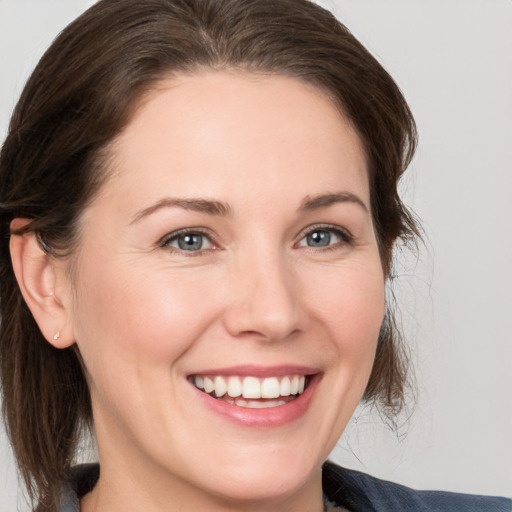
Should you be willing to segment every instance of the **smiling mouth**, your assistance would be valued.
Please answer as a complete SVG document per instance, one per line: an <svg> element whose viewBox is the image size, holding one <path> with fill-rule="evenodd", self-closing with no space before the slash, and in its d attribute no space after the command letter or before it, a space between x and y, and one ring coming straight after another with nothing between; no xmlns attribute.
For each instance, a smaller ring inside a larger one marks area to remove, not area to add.
<svg viewBox="0 0 512 512"><path fill-rule="evenodd" d="M302 394L309 384L310 377L306 375L292 375L261 378L253 376L216 376L194 375L188 378L194 385L198 389L212 397L232 405L248 408L266 408L282 406L294 401Z"/></svg>

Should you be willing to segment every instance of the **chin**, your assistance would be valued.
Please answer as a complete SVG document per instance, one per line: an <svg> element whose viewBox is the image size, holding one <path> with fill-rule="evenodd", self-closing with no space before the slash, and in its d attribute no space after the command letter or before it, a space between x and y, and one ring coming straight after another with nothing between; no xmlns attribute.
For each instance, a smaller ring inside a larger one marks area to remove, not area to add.
<svg viewBox="0 0 512 512"><path fill-rule="evenodd" d="M227 501L245 502L248 503L252 502L261 504L267 502L274 502L285 501L289 498L296 495L299 491L305 487L313 472L306 472L301 466L291 466L287 468L279 468L279 470L273 470L268 465L256 474L249 468L245 468L246 473L244 475L244 470L236 471L228 476L221 482L217 482L214 488L216 493L223 495ZM315 473L321 469L315 468Z"/></svg>
<svg viewBox="0 0 512 512"><path fill-rule="evenodd" d="M323 460L310 459L312 454L303 454L304 450L298 450L296 446L284 448L280 447L267 447L263 445L233 458L231 462L223 461L214 473L210 473L214 478L210 479L209 486L213 493L223 497L227 500L264 503L265 501L272 502L279 502L297 494L302 489L308 487L308 482L319 481L318 475L321 470Z"/></svg>

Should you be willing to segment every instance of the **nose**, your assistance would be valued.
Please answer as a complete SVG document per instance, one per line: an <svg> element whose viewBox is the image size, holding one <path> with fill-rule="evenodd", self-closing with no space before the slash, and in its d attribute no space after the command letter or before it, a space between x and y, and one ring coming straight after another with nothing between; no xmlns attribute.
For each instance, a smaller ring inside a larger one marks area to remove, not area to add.
<svg viewBox="0 0 512 512"><path fill-rule="evenodd" d="M267 256L252 258L237 266L236 270L231 273L230 295L224 317L226 330L234 337L252 337L267 341L278 341L288 338L302 329L304 321L304 316L301 311L297 283L283 258Z"/></svg>

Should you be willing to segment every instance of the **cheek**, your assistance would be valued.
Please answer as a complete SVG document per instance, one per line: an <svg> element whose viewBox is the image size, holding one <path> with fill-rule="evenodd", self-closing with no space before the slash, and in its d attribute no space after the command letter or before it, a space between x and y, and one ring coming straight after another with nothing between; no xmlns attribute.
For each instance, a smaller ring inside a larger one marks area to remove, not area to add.
<svg viewBox="0 0 512 512"><path fill-rule="evenodd" d="M384 280L380 260L376 259L374 264L354 265L332 270L331 277L322 282L317 278L317 284L323 284L321 293L310 294L311 309L319 324L327 328L330 343L326 344L325 350L329 350L331 363L341 369L337 377L345 382L340 388L354 390L355 393L362 393L370 374L385 310Z"/></svg>
<svg viewBox="0 0 512 512"><path fill-rule="evenodd" d="M384 280L380 264L360 265L337 269L324 278L322 283L318 278L316 281L322 289L322 293L317 293L310 299L318 314L322 316L323 323L327 325L349 343L354 344L354 350L363 349L367 342L373 342L378 335L384 314L385 306Z"/></svg>
<svg viewBox="0 0 512 512"><path fill-rule="evenodd" d="M178 275L165 269L160 272L154 268L150 273L134 265L99 266L93 264L84 269L81 277L80 292L75 310L76 337L81 351L90 352L93 359L104 359L110 352L119 364L123 360L136 364L149 360L167 366L189 349L214 318L216 309L215 298L211 292L211 281L202 280L192 273L182 272Z"/></svg>

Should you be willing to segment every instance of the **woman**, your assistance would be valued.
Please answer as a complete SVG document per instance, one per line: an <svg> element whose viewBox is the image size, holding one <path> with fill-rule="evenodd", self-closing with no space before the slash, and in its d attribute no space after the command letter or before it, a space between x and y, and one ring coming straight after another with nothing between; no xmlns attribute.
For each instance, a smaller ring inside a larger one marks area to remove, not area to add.
<svg viewBox="0 0 512 512"><path fill-rule="evenodd" d="M390 416L401 410L406 374L390 312L385 310L384 287L395 241L412 237L419 231L396 193L397 182L414 153L415 129L409 109L390 76L332 16L308 1L100 1L61 34L37 67L18 104L1 156L2 383L6 421L21 472L41 510L197 510L435 510L460 509L505 510L509 501L417 492L323 464L361 398L379 404ZM94 426L101 467L70 469L72 457L83 428Z"/></svg>

